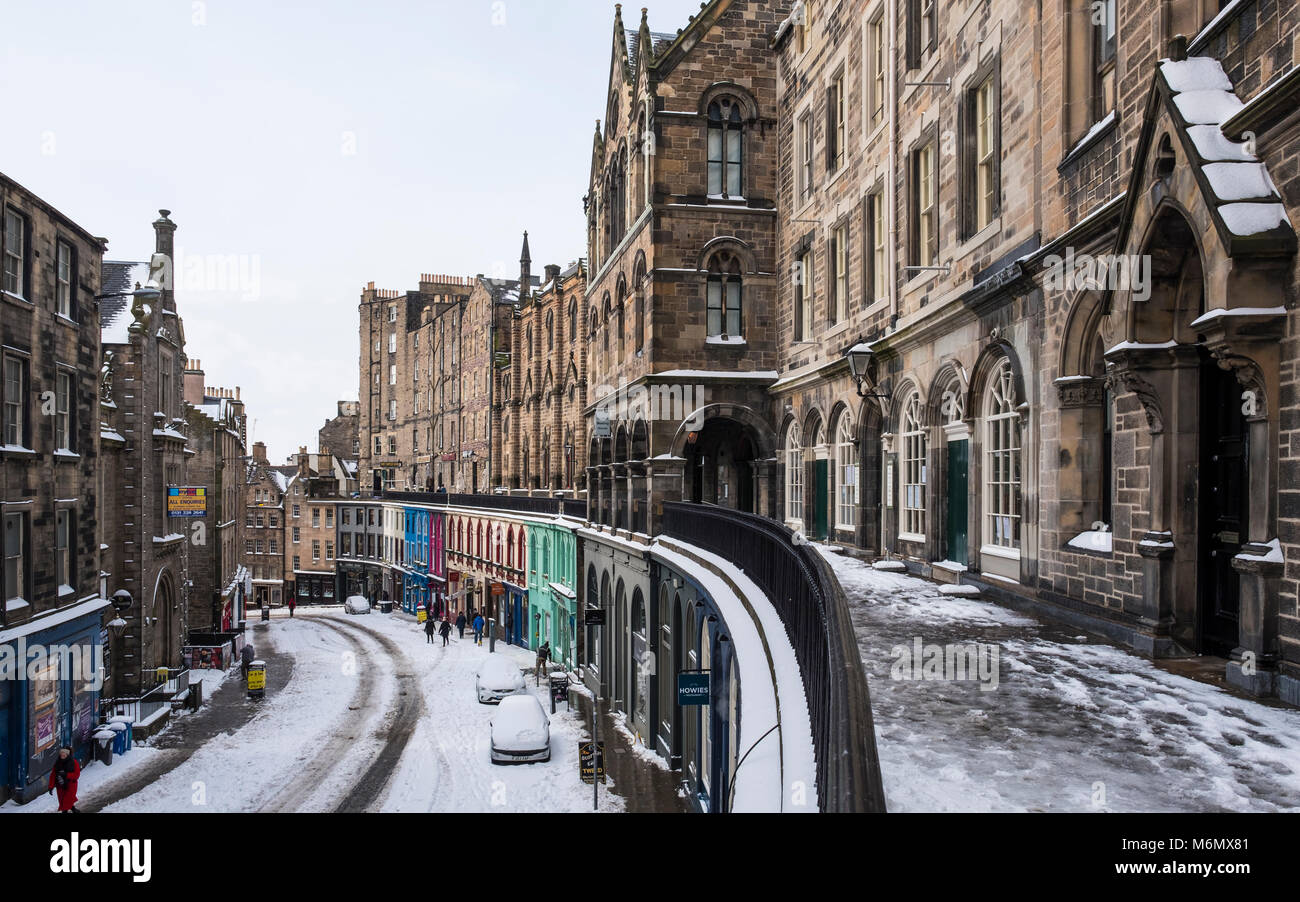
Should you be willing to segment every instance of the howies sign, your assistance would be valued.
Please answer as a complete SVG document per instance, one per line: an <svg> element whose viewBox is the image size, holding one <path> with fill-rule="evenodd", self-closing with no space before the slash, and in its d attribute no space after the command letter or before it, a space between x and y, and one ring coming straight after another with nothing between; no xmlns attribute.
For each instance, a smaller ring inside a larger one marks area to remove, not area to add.
<svg viewBox="0 0 1300 902"><path fill-rule="evenodd" d="M80 839L78 833L73 832L68 840L55 840L50 847L53 854L50 860L51 873L58 874L97 873L120 873L133 875L133 881L137 883L148 883L151 878L151 839L140 840Z"/></svg>
<svg viewBox="0 0 1300 902"><path fill-rule="evenodd" d="M678 704L682 706L707 706L710 701L710 673L679 673L678 678Z"/></svg>

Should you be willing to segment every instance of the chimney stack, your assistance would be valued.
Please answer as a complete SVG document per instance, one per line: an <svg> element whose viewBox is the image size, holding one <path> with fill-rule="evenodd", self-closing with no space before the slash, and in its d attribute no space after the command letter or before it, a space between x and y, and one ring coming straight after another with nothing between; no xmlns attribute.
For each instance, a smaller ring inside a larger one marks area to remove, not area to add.
<svg viewBox="0 0 1300 902"><path fill-rule="evenodd" d="M193 359L183 373L183 397L185 401L193 406L200 406L204 401L206 392L204 372L201 367L201 361Z"/></svg>
<svg viewBox="0 0 1300 902"><path fill-rule="evenodd" d="M174 260L174 234L176 230L176 224L169 219L171 210L164 209L159 211L161 217L153 223L156 236L156 246L155 253L166 255L170 260Z"/></svg>
<svg viewBox="0 0 1300 902"><path fill-rule="evenodd" d="M264 442L256 442L253 447L253 456L255 461L261 463L266 464L268 460L267 455L267 448Z"/></svg>

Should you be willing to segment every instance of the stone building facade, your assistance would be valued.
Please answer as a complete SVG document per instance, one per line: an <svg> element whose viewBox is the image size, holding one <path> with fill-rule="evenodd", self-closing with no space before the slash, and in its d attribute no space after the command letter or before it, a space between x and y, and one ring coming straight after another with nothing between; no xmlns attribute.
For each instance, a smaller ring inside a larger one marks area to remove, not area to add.
<svg viewBox="0 0 1300 902"><path fill-rule="evenodd" d="M125 696L153 686L157 668L182 666L182 645L188 629L184 600L186 543L196 523L168 517L167 488L188 486L189 439L185 433L183 386L185 337L171 281L175 226L168 211L162 211L154 223L155 253L150 263L103 262L100 307L102 349L100 481L101 485L102 569L107 572L107 593L119 603L127 625L124 634L112 644L113 693Z"/></svg>
<svg viewBox="0 0 1300 902"><path fill-rule="evenodd" d="M101 628L108 603L100 588L100 512L104 502L100 486L99 369L99 314L95 299L99 293L104 242L13 181L0 174L0 275L0 353L3 405L0 442L0 532L3 536L3 603L0 608L0 651L11 657L24 641L29 648L65 645L91 653L104 651ZM12 797L24 801L42 793L59 744L68 743L83 761L90 754L98 691L82 679L61 678L57 666L32 680L0 679L0 803Z"/></svg>
<svg viewBox="0 0 1300 902"><path fill-rule="evenodd" d="M367 493L385 489L431 490L439 477L448 478L453 470L441 459L448 452L433 449L439 438L449 445L459 399L458 359L461 319L471 291L470 280L459 277L423 275L418 291L403 293L376 288L371 282L362 294L360 306L361 372L356 443L346 448L330 448L330 452L347 459L357 459L360 479Z"/></svg>
<svg viewBox="0 0 1300 902"><path fill-rule="evenodd" d="M502 461L506 486L512 490L576 491L585 486L586 425L588 346L585 262L580 260L563 270L555 265L546 267L542 288L522 294L512 321L511 346L515 349L502 376L501 433L505 445ZM525 284L531 284L531 261L525 236L522 277Z"/></svg>
<svg viewBox="0 0 1300 902"><path fill-rule="evenodd" d="M284 595L285 575L285 500L289 479L281 470L269 465L266 444L257 441L254 445L245 485L245 517L244 561L252 580L253 592L248 602L250 606L262 607L267 606L278 607L287 600Z"/></svg>
<svg viewBox="0 0 1300 902"><path fill-rule="evenodd" d="M190 535L188 553L189 594L188 630L203 633L226 633L236 630L245 617L252 593L250 562L244 545L251 537L246 527L248 460L245 449L247 415L238 389L207 387L201 361L189 360L184 372L185 411L192 456L188 465L188 484L207 488L207 514L201 533Z"/></svg>
<svg viewBox="0 0 1300 902"><path fill-rule="evenodd" d="M659 500L684 497L731 507L773 510L775 435L764 414L779 359L777 307L777 125L776 64L768 45L781 20L777 4L739 0L709 2L677 36L652 33L644 14L638 30L627 32L619 9L614 22L604 127L597 126L587 198L589 279L588 283L589 399L588 496L592 519L611 527L646 532Z"/></svg>
<svg viewBox="0 0 1300 902"><path fill-rule="evenodd" d="M338 458L328 454L312 454L304 447L299 450L297 471L289 480L284 496L285 514L284 569L287 592L292 591L298 605L336 604L337 517L339 504L351 498L355 485L349 470Z"/></svg>
<svg viewBox="0 0 1300 902"><path fill-rule="evenodd" d="M360 406L359 402L339 401L337 407L337 414L318 431L318 450L323 454L332 454L342 459L355 462L360 457L361 445L359 436Z"/></svg>

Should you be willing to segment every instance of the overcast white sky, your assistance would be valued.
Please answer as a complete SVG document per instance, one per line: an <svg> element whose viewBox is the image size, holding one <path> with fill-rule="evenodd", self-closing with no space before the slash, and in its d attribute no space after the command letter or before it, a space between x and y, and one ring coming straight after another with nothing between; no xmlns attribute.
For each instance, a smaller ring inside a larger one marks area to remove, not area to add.
<svg viewBox="0 0 1300 902"><path fill-rule="evenodd" d="M0 170L109 243L108 259L146 260L153 249L152 222L165 207L177 224L178 301L190 357L202 360L209 385L242 388L256 440L266 441L273 461L310 445L339 400L356 399L358 388L357 302L366 281L394 290L415 289L420 273L517 276L522 231L529 230L536 275L549 263L566 264L585 253L582 208L596 118L603 118L614 4L597 0L314 0L310 2L242 0L5 0L0 40L7 89L0 139ZM676 33L699 8L699 0L651 0L651 30ZM626 26L638 27L641 4L626 4Z"/></svg>

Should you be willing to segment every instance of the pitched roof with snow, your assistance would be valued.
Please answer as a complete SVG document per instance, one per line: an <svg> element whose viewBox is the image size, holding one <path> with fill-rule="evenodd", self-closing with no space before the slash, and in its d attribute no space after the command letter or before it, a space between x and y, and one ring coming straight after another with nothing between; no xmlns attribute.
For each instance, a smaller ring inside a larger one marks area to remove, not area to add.
<svg viewBox="0 0 1300 902"><path fill-rule="evenodd" d="M1183 60L1161 60L1159 71L1195 152L1202 182L1210 188L1205 200L1231 235L1238 238L1271 237L1294 239L1294 232L1280 194L1263 163L1248 150L1248 144L1237 144L1224 137L1221 125L1244 107L1233 90L1233 85L1218 60L1208 57L1196 57Z"/></svg>
<svg viewBox="0 0 1300 902"><path fill-rule="evenodd" d="M138 286L150 285L150 264L137 262L103 261L101 268L102 292L98 299L100 308L102 344L129 345L128 327L134 320L131 310L134 290Z"/></svg>

